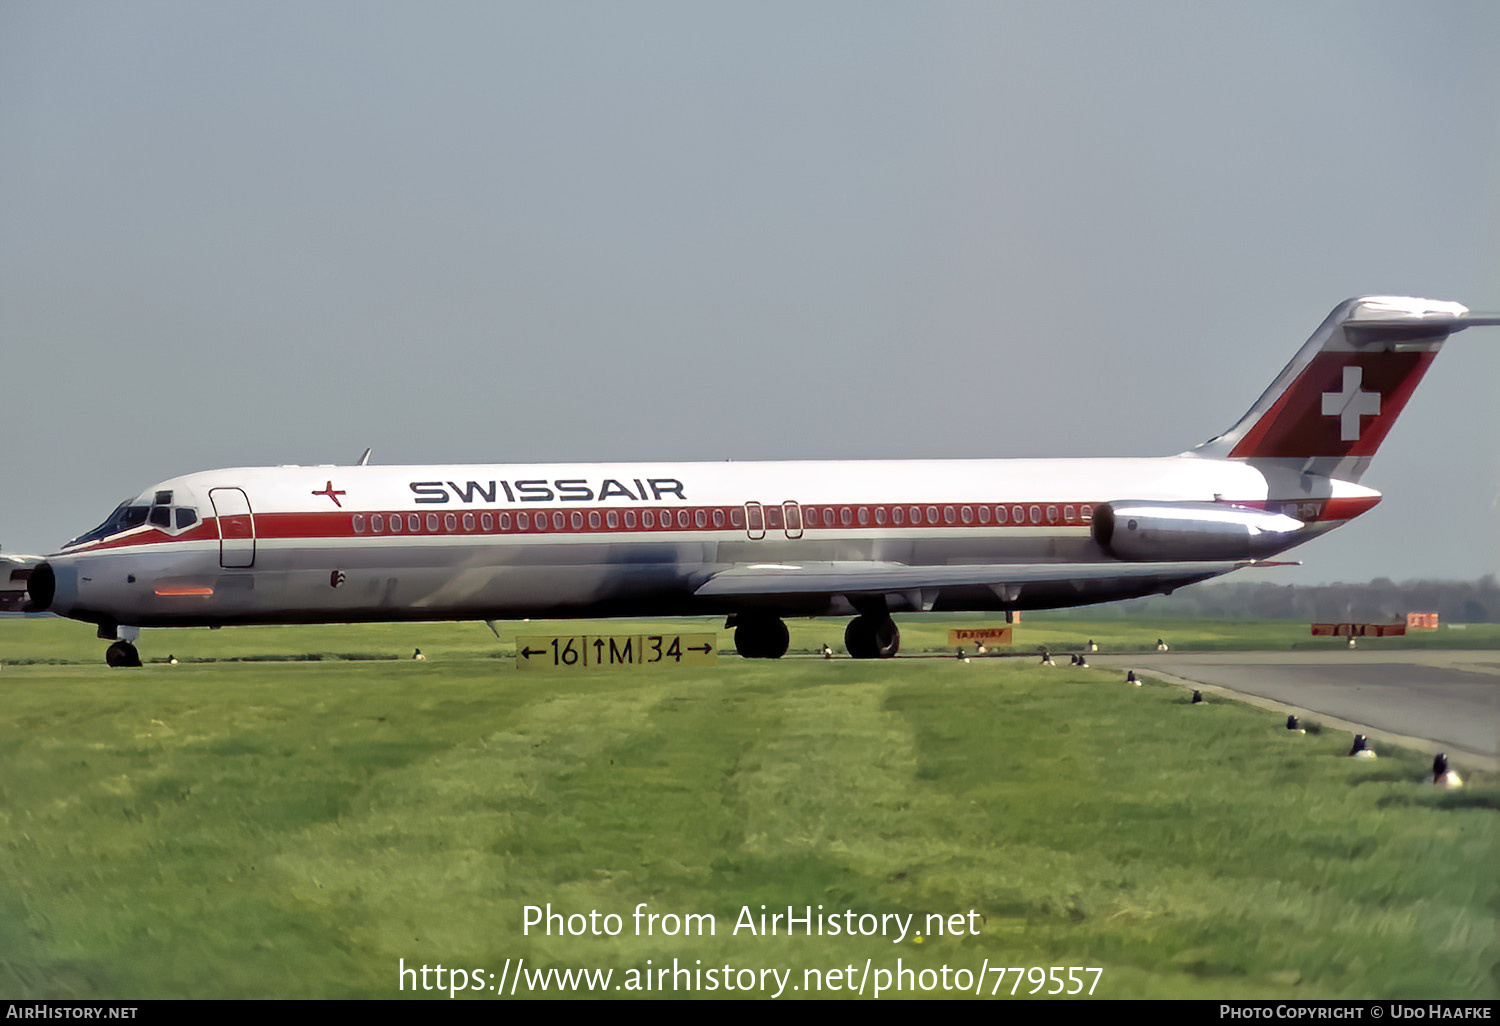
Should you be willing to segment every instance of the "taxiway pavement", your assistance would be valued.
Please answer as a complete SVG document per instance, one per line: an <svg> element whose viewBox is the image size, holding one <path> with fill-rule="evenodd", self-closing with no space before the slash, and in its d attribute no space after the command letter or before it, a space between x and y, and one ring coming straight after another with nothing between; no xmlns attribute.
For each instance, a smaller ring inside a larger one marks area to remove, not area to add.
<svg viewBox="0 0 1500 1026"><path fill-rule="evenodd" d="M1132 669L1187 686L1224 691L1266 707L1289 711L1334 727L1366 733L1376 742L1383 740L1428 752L1445 751L1456 765L1500 772L1500 652L1456 650L1331 651L1325 652L1162 653L1090 656L1093 664Z"/></svg>

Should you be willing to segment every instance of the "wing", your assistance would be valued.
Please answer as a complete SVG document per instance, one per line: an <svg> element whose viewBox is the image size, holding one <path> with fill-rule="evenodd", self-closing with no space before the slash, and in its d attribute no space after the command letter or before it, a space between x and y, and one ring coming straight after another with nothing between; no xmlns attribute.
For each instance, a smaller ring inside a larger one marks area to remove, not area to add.
<svg viewBox="0 0 1500 1026"><path fill-rule="evenodd" d="M715 573L695 590L700 597L790 596L816 594L867 595L959 587L989 587L1003 600L1014 601L1025 586L1076 586L1083 591L1092 582L1117 582L1173 587L1208 579L1243 567L1270 564L1242 561L1083 563L980 564L917 566L887 562L848 561L739 564Z"/></svg>

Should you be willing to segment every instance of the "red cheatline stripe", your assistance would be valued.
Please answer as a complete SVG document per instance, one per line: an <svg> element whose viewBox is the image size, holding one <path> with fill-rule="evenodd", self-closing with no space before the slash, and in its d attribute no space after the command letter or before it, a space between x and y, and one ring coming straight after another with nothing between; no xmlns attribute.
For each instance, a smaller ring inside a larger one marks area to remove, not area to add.
<svg viewBox="0 0 1500 1026"><path fill-rule="evenodd" d="M748 530L746 506L520 508L382 512L329 511L255 514L252 537L247 517L235 517L229 542L247 545L253 541L346 538L471 536L628 535L711 531L741 537L749 530L783 538L788 530L786 510L780 505L759 506L760 525ZM1056 502L988 503L922 503L886 504L809 504L798 507L804 536L821 532L864 531L992 530L1014 528L1087 528L1096 503ZM1314 500L1255 500L1229 504L1286 513L1308 522L1342 521L1361 515L1378 502L1379 496ZM178 536L147 527L76 551L91 551L172 542L219 542L217 522L210 518Z"/></svg>

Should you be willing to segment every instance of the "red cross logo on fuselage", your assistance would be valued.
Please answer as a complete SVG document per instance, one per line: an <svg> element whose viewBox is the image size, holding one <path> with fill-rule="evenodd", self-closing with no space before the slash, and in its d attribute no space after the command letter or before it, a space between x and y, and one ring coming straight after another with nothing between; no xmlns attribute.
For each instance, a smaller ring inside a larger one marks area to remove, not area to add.
<svg viewBox="0 0 1500 1026"><path fill-rule="evenodd" d="M335 490L330 479L327 484L325 489L312 491L311 494L316 495L324 495L330 498L337 506L341 508L341 503L337 497L348 493L343 490Z"/></svg>

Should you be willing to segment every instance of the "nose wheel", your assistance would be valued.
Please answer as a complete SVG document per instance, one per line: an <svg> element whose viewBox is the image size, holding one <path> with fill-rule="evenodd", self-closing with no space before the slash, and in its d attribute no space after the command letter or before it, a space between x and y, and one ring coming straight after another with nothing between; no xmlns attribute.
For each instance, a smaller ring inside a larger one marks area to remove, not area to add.
<svg viewBox="0 0 1500 1026"><path fill-rule="evenodd" d="M116 641L106 649L106 662L108 666L117 668L126 667L141 667L142 664L136 647L128 641Z"/></svg>

